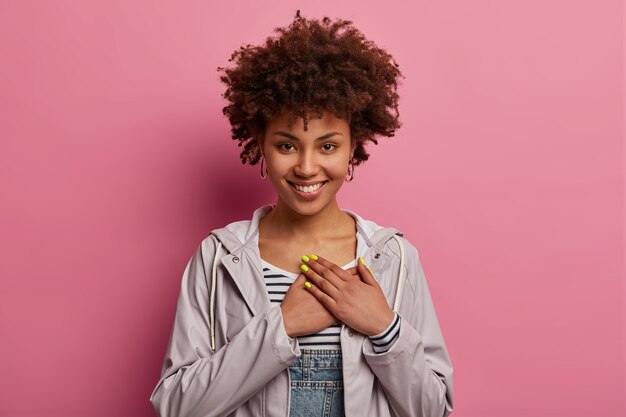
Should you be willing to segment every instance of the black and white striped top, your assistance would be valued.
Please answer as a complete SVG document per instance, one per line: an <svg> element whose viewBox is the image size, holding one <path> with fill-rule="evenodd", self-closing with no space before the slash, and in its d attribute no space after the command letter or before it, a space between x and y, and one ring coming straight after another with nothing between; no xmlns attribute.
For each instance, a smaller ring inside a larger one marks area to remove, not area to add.
<svg viewBox="0 0 626 417"><path fill-rule="evenodd" d="M275 266L261 259L264 278L270 300L273 305L280 305L282 302L286 293L290 286L296 279L298 275ZM341 323L337 322L315 334L297 337L298 342L301 347L313 349L341 349L340 336ZM384 353L391 347L399 335L400 323L400 319L396 312L392 322L386 330L377 335L369 336L375 353ZM356 259L341 268L346 269L356 265Z"/></svg>

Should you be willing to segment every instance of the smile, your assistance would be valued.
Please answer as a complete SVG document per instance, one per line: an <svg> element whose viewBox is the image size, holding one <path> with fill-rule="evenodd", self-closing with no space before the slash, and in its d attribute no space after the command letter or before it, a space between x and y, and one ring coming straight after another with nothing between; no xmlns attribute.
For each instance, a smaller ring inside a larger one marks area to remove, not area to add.
<svg viewBox="0 0 626 417"><path fill-rule="evenodd" d="M317 195L326 183L328 181L324 181L313 185L307 186L301 186L288 181L290 185L299 195L307 197L312 197Z"/></svg>
<svg viewBox="0 0 626 417"><path fill-rule="evenodd" d="M302 186L292 183L291 183L297 190L308 193L315 191L321 187L324 183L325 182L321 182L316 184L308 186Z"/></svg>

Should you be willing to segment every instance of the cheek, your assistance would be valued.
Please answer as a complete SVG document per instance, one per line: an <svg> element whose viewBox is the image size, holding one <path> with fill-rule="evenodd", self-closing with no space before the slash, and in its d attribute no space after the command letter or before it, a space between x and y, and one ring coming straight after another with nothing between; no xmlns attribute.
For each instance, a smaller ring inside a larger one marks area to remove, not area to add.
<svg viewBox="0 0 626 417"><path fill-rule="evenodd" d="M281 162L280 158L268 158L270 159L266 159L266 164L268 172L269 173L279 174L285 171L285 165L286 165L283 160L281 164Z"/></svg>
<svg viewBox="0 0 626 417"><path fill-rule="evenodd" d="M272 183L277 190L285 185L284 178L289 175L290 165L281 161L276 160L272 161L267 161L267 166L268 178Z"/></svg>
<svg viewBox="0 0 626 417"><path fill-rule="evenodd" d="M338 158L337 160L327 166L327 172L334 177L343 177L347 175L349 166L347 158Z"/></svg>

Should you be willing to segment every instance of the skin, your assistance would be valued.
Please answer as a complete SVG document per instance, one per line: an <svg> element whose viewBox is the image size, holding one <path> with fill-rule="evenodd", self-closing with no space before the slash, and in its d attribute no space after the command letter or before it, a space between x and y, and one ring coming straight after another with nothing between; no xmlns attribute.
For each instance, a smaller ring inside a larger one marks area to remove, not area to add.
<svg viewBox="0 0 626 417"><path fill-rule="evenodd" d="M293 247L324 250L324 242L337 241L334 237L342 235L351 239L352 248L356 246L354 219L339 208L336 197L348 173L349 162L353 155L355 146L351 139L349 124L346 120L338 118L325 110L321 119L309 119L306 132L301 117L289 128L287 111L267 123L264 134L257 138L266 161L268 176L277 192L278 198L275 208L260 220L260 238L270 236L286 248ZM380 333L390 325L394 315L378 283L366 266L359 261L357 266L345 270L325 257L318 255L318 260L307 260L308 271L300 273L285 295L281 308L286 332L291 337L315 333L328 327L338 320L366 335L374 335ZM313 200L306 200L295 193L290 181L313 183L326 181L319 195ZM304 286L305 280L311 284L310 289Z"/></svg>

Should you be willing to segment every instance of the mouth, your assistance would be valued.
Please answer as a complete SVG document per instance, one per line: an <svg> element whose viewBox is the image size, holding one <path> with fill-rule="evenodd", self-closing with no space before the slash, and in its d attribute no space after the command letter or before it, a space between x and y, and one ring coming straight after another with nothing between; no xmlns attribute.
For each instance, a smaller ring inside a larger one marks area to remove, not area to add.
<svg viewBox="0 0 626 417"><path fill-rule="evenodd" d="M292 189L294 190L296 194L306 199L311 199L317 196L322 190L328 181L323 181L310 186L302 186L294 184L293 182L287 181Z"/></svg>

